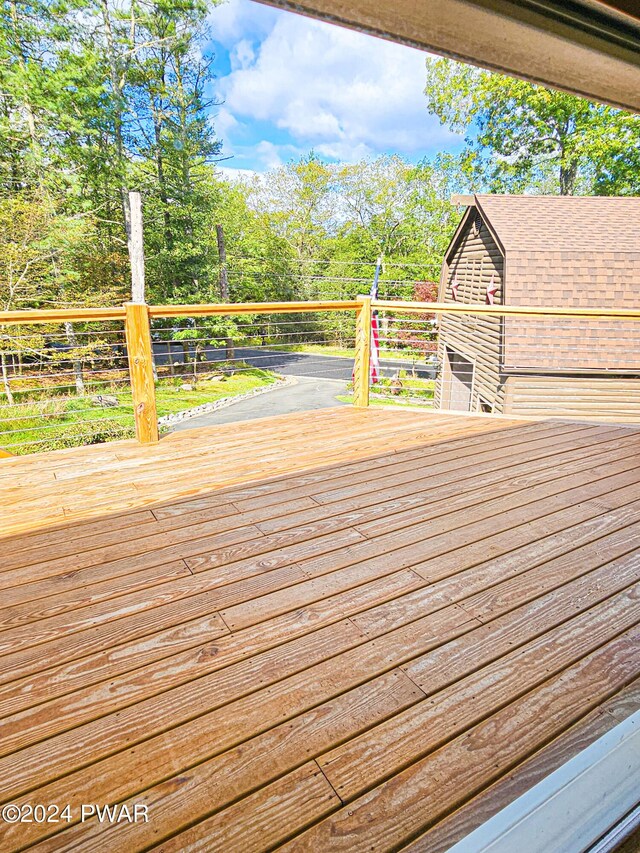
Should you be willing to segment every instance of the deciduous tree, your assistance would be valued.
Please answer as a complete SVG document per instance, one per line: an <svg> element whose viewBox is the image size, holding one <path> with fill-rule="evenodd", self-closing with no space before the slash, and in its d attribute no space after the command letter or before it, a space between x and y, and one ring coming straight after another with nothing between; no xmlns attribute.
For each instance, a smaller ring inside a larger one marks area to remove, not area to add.
<svg viewBox="0 0 640 853"><path fill-rule="evenodd" d="M593 103L579 97L455 62L445 58L429 58L426 63L427 79L425 91L428 109L453 131L467 134L467 146L477 157L477 181L485 183L491 191L533 191L565 194L592 193L614 189L618 192L635 192L640 178L626 167L624 152L636 152L640 143L640 118L608 106Z"/></svg>

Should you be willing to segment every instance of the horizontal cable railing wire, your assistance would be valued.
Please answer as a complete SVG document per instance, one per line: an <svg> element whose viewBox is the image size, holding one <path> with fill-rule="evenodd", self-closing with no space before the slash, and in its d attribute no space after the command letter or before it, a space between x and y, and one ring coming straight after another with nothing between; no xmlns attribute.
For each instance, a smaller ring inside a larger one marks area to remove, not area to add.
<svg viewBox="0 0 640 853"><path fill-rule="evenodd" d="M195 316L172 322L163 308L161 318L152 319L151 326L152 345L158 376L172 377L177 389L186 384L189 391L209 389L213 403L222 396L249 393L289 377L329 380L341 383L336 392L347 391L347 385L351 380L355 355L355 312L360 303L353 301L336 303L291 303L283 312L283 304L276 305L277 311L269 310L274 304L243 306L234 304L217 306L208 313L209 321L196 309ZM151 307L149 314L153 317L161 311Z"/></svg>
<svg viewBox="0 0 640 853"><path fill-rule="evenodd" d="M378 300L372 304L379 317L381 355L392 349L409 346L415 353L418 373L423 365L432 375L433 405L439 409L529 417L553 417L637 423L640 419L640 310L604 308L586 306L550 308L542 306L481 305L465 303L406 303ZM410 386L416 371L411 375L399 373L384 393L407 396Z"/></svg>
<svg viewBox="0 0 640 853"><path fill-rule="evenodd" d="M38 312L34 323L35 312L21 312L20 323L0 325L0 449L12 455L76 446L132 437L134 433L134 419L123 323L110 320L96 328L96 324L78 320L76 311L64 312L64 324L52 320L50 311ZM105 313L102 309L89 309L89 316L98 315L101 320ZM108 317L116 312L107 310Z"/></svg>
<svg viewBox="0 0 640 853"><path fill-rule="evenodd" d="M140 306L147 325L149 361L152 372L153 417L159 417L161 432L177 417L272 386L282 380L282 372L312 379L336 380L336 395L351 383L355 350L355 318L363 303L356 300L322 300L314 302L290 302ZM137 433L139 400L132 393L127 334L128 307L107 309L51 308L0 313L0 332L3 336L3 384L0 388L0 449L14 455L129 437ZM35 334L39 337L40 357L25 359L22 354ZM77 348L72 351L68 339L71 323ZM113 317L126 320L116 330ZM96 316L102 323L87 323ZM49 351L58 354L55 359L48 357Z"/></svg>
<svg viewBox="0 0 640 853"><path fill-rule="evenodd" d="M601 307L596 306L590 307L584 306L566 307L500 305L480 304L453 302L420 302L416 301L408 302L378 299L372 301L372 309L377 310L397 311L401 313L464 314L472 316L479 315L488 315L499 317L515 315L532 316L569 317L614 318L634 320L640 320L640 309Z"/></svg>
<svg viewBox="0 0 640 853"><path fill-rule="evenodd" d="M400 404L499 414L545 415L640 422L640 310L589 307L559 308L378 299L323 299L312 301L139 306L148 341L148 402L164 430L170 417L230 398L248 395L293 376L289 381L334 380L337 399L358 404ZM139 399L131 379L127 341L128 307L69 307L0 312L0 448L13 455L133 436L138 426ZM371 306L378 343L376 376L367 389L362 318Z"/></svg>
<svg viewBox="0 0 640 853"><path fill-rule="evenodd" d="M376 366L372 370L370 396L372 404L387 403L433 408L437 373L436 364L437 340L437 328L433 315L416 315L406 316L396 311L374 308L376 315L374 323L374 338L377 342L378 357ZM386 304L382 302L373 302L372 306Z"/></svg>

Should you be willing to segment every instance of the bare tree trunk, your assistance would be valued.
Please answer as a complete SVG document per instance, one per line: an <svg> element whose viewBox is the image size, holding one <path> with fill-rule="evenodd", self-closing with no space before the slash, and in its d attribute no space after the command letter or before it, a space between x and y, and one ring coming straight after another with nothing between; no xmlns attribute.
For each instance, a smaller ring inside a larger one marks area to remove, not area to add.
<svg viewBox="0 0 640 853"><path fill-rule="evenodd" d="M174 71L177 99L179 110L179 137L182 143L180 156L182 177L182 191L187 199L191 192L191 165L189 153L188 109L183 80L183 67L180 54L178 51L174 57ZM193 233L193 221L190 213L184 221L184 229L190 237Z"/></svg>
<svg viewBox="0 0 640 853"><path fill-rule="evenodd" d="M117 169L120 186L120 192L126 238L130 257L131 259L131 219L130 200L126 185L125 170L125 152L123 126L124 100L123 91L126 81L126 65L121 62L118 53L115 35L113 31L111 13L108 0L99 0L105 32L109 74L114 104L114 134L117 158ZM131 32L135 37L136 23L133 5L131 11Z"/></svg>
<svg viewBox="0 0 640 853"><path fill-rule="evenodd" d="M216 224L216 235L220 266L219 285L220 297L222 302L229 302L229 293L228 274L226 248L223 227L221 224ZM235 355L232 338L226 338L226 351L225 356L226 360L233 360Z"/></svg>
<svg viewBox="0 0 640 853"><path fill-rule="evenodd" d="M160 199L162 203L165 245L170 253L173 248L173 236L171 228L171 221L169 211L169 206L164 167L164 159L162 153L162 123L157 111L153 109L153 121L156 146L156 169Z"/></svg>
<svg viewBox="0 0 640 853"><path fill-rule="evenodd" d="M126 188L122 187L120 191L124 222L125 232L129 257L131 263L132 251L131 224L131 212L129 194Z"/></svg>
<svg viewBox="0 0 640 853"><path fill-rule="evenodd" d="M571 161L567 164L561 164L559 179L560 185L560 195L573 195L575 191L577 178L578 167L576 161Z"/></svg>
<svg viewBox="0 0 640 853"><path fill-rule="evenodd" d="M33 107L30 100L26 81L29 75L27 57L20 35L19 28L19 13L16 0L11 0L10 7L10 13L15 41L18 50L18 54L17 58L24 82L23 89L22 107L26 118L29 132L30 147L34 166L38 175L40 174L39 144L37 134L35 117Z"/></svg>
<svg viewBox="0 0 640 853"><path fill-rule="evenodd" d="M84 396L85 392L85 386L83 377L82 360L73 357L72 364L77 396ZM63 324L68 344L73 349L78 349L78 342L73 323L67 321Z"/></svg>
<svg viewBox="0 0 640 853"><path fill-rule="evenodd" d="M3 384L4 389L7 399L9 405L14 405L14 398L11 390L7 367L6 353L2 351L0 354L0 360Z"/></svg>
<svg viewBox="0 0 640 853"><path fill-rule="evenodd" d="M235 352L233 340L232 338L226 338L226 350L225 357L227 361L233 361L235 357Z"/></svg>
<svg viewBox="0 0 640 853"><path fill-rule="evenodd" d="M162 205L164 228L164 236L166 248L171 251L173 247L173 237L169 212L167 187L164 166L164 160L162 147L163 143L164 120L166 75L165 71L168 58L166 49L161 45L159 49L160 83L159 93L150 99L150 105L154 130L155 152L156 172L159 193Z"/></svg>
<svg viewBox="0 0 640 853"><path fill-rule="evenodd" d="M573 195L575 192L578 174L579 161L567 151L566 140L571 135L571 127L566 121L559 130L560 140L559 144L560 148L560 168L559 173L560 195Z"/></svg>
<svg viewBox="0 0 640 853"><path fill-rule="evenodd" d="M226 250L223 226L220 224L216 224L216 235L220 266L219 284L220 296L222 302L229 302L229 295L228 276Z"/></svg>

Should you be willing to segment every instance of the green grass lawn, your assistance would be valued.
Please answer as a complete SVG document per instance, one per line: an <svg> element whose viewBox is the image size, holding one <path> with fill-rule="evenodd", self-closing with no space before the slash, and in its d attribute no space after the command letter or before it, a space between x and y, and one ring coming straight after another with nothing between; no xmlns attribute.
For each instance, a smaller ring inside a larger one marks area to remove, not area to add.
<svg viewBox="0 0 640 853"><path fill-rule="evenodd" d="M370 397L369 405L373 407L382 407L386 406L403 407L414 407L420 405L433 408L433 400L404 399L400 397L379 398L375 397ZM339 395L335 398L341 402L353 404L353 395Z"/></svg>
<svg viewBox="0 0 640 853"><path fill-rule="evenodd" d="M328 345L301 343L303 344L275 345L266 345L266 349L289 352L293 352L350 358L351 359L355 358L355 348ZM412 358L406 351L400 350L395 351L391 350L385 350L380 355L381 359L389 359L405 361L409 366L415 361L424 361L424 359Z"/></svg>
<svg viewBox="0 0 640 853"><path fill-rule="evenodd" d="M35 400L24 400L24 395L16 394L17 404L13 406L0 405L0 446L16 455L135 437L132 397L129 388L103 387L92 388L84 397L52 396ZM193 384L193 377L185 376L159 380L156 387L156 396L158 416L172 414L225 398L231 398L274 383L279 377L274 373L254 368L248 368L233 374L199 378L192 391L178 390L181 384ZM118 407L103 407L90 401L97 394L116 396L119 403Z"/></svg>
<svg viewBox="0 0 640 853"><path fill-rule="evenodd" d="M386 378L382 378L375 385L371 386L370 404L374 406L423 405L432 407L435 388L435 380L413 377L404 370L400 372L401 388L395 389L397 393L392 393L393 380ZM353 403L353 395L343 395L336 398L342 402Z"/></svg>
<svg viewBox="0 0 640 853"><path fill-rule="evenodd" d="M271 385L280 378L275 373L257 368L247 368L239 372L214 380L199 379L193 391L178 391L177 388L182 384L193 384L188 376L173 381L169 384L165 384L166 380L159 383L156 393L158 416L160 417L195 407L204 403L213 402L225 398L238 396L261 387Z"/></svg>
<svg viewBox="0 0 640 853"><path fill-rule="evenodd" d="M308 344L277 345L266 345L266 348L277 351L292 352L350 358L355 358L355 349L353 348L318 344Z"/></svg>

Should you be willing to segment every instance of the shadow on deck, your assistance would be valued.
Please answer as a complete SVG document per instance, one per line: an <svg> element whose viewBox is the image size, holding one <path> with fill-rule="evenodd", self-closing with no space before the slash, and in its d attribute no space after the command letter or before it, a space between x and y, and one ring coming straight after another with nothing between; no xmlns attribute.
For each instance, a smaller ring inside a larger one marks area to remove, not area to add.
<svg viewBox="0 0 640 853"><path fill-rule="evenodd" d="M342 408L171 435L152 448L125 442L4 461L0 466L0 495L7 512L2 547L0 630L0 802L69 804L70 821L13 824L0 827L0 850L16 850L42 840L42 850L235 850L385 850L442 851L640 706L640 430L618 426ZM80 820L82 804L147 806L147 822Z"/></svg>

